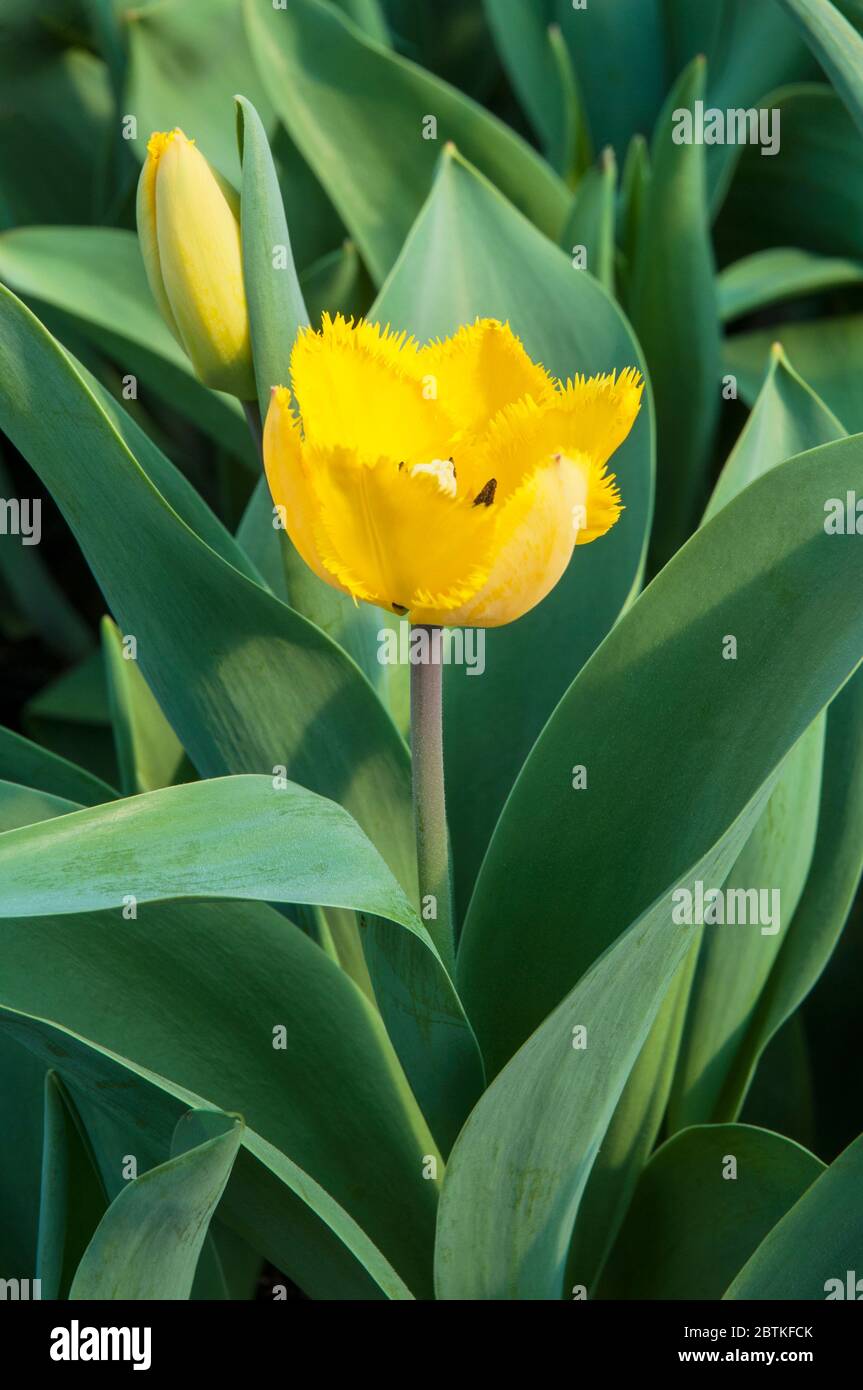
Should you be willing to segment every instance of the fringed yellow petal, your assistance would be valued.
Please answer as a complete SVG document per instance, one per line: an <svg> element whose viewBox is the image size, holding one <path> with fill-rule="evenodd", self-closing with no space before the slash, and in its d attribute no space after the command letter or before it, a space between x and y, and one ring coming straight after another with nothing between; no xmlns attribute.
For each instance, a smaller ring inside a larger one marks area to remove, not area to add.
<svg viewBox="0 0 863 1390"><path fill-rule="evenodd" d="M411 471L386 458L369 463L350 450L325 450L306 444L306 462L316 504L316 544L323 564L353 596L400 613L413 612L418 603L442 613L465 603L484 582L489 572L494 524L488 508L475 506L468 498L455 498L433 473Z"/></svg>
<svg viewBox="0 0 863 1390"><path fill-rule="evenodd" d="M304 435L309 442L326 449L347 447L369 460L385 457L408 464L450 455L454 424L424 387L415 340L375 324L347 322L340 314L333 319L324 313L320 332L306 328L297 338L291 355L291 373L294 392L302 416Z"/></svg>
<svg viewBox="0 0 863 1390"><path fill-rule="evenodd" d="M570 458L560 455L534 470L496 510L493 543L495 558L485 585L459 609L443 620L450 625L496 627L514 621L541 602L562 577L572 557L578 525L589 494L591 462L583 457ZM412 615L415 622L434 622L432 617ZM487 510L494 513L497 502Z"/></svg>
<svg viewBox="0 0 863 1390"><path fill-rule="evenodd" d="M442 408L457 422L461 433L472 433L484 429L491 418L507 406L525 396L542 399L553 390L554 382L542 367L532 361L508 324L491 319L477 319L473 324L464 326L452 337L428 344L419 353L422 371L425 377L430 378Z"/></svg>
<svg viewBox="0 0 863 1390"><path fill-rule="evenodd" d="M320 557L315 540L315 499L307 479L303 461L303 445L299 421L292 411L290 393L286 387L273 387L263 433L263 456L267 480L274 503L281 510L281 518L290 538L303 560L321 579L337 588L343 587L326 567Z"/></svg>
<svg viewBox="0 0 863 1390"><path fill-rule="evenodd" d="M577 519L576 545L586 544L605 534L617 521L623 508L619 488L616 481L616 475L608 473L606 465L590 459L587 492L583 515Z"/></svg>
<svg viewBox="0 0 863 1390"><path fill-rule="evenodd" d="M578 378L540 401L527 397L506 408L494 418L478 446L480 473L494 474L505 496L539 465L559 453L572 457L585 457L601 468L630 431L639 409L643 383L637 372L627 371L616 378L612 375L586 379Z"/></svg>

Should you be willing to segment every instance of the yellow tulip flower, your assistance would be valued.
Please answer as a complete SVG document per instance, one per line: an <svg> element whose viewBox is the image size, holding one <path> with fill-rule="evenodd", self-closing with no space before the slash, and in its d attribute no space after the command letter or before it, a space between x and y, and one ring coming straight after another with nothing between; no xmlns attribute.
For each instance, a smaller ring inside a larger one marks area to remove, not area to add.
<svg viewBox="0 0 863 1390"><path fill-rule="evenodd" d="M152 134L137 190L137 220L139 240L150 288L166 323L190 359L198 377L208 386L251 401L256 395L246 297L243 278L238 197L180 129Z"/></svg>
<svg viewBox="0 0 863 1390"><path fill-rule="evenodd" d="M409 616L414 624L493 627L513 621L538 604L562 577L577 546L608 532L622 510L618 489L605 464L629 433L639 409L643 383L636 370L560 383L532 361L508 325L488 318L460 329L453 337L420 348L416 342L379 325L323 316L321 331L303 330L295 341L290 366L296 413L287 387L274 387L264 433L264 462L271 492L299 554L322 580L360 599Z"/></svg>

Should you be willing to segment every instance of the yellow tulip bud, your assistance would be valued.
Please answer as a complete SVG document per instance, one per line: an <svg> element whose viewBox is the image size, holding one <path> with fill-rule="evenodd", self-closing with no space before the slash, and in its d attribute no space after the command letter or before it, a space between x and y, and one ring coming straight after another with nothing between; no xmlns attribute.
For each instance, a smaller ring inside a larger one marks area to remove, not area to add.
<svg viewBox="0 0 863 1390"><path fill-rule="evenodd" d="M137 220L139 240L150 287L166 323L190 359L198 378L209 386L249 401L256 395L247 305L243 279L238 196L210 166L191 140L177 129L169 133L153 133L148 143L148 152L137 189Z"/></svg>

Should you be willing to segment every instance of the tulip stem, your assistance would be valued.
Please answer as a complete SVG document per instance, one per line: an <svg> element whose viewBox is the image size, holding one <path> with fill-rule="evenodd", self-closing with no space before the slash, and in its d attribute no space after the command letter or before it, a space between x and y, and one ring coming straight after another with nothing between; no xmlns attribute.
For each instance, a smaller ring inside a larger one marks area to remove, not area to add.
<svg viewBox="0 0 863 1390"><path fill-rule="evenodd" d="M415 651L414 634L424 630L429 640L417 644L419 652L426 648L427 660L410 666L411 741L413 800L420 902L423 919L447 969L453 973L455 957L455 939L449 843L446 815L443 760L441 645L433 638L438 629L411 627L411 652Z"/></svg>

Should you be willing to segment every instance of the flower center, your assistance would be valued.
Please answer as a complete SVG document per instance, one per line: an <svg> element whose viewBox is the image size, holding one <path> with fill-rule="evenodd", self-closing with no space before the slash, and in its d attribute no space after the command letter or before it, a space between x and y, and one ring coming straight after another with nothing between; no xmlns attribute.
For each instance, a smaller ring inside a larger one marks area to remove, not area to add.
<svg viewBox="0 0 863 1390"><path fill-rule="evenodd" d="M411 468L411 477L420 474L430 474L436 479L440 491L451 497L455 497L457 492L456 475L452 458L446 460L434 459L428 462L418 463Z"/></svg>

